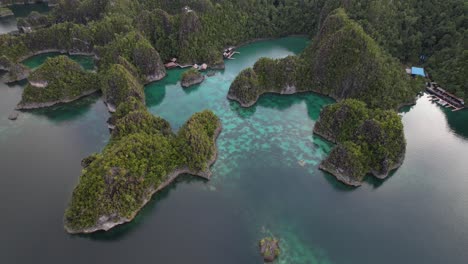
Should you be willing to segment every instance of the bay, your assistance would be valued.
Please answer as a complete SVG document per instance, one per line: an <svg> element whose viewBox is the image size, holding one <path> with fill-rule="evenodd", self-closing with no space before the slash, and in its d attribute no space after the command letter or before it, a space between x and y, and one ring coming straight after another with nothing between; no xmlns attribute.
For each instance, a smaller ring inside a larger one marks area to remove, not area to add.
<svg viewBox="0 0 468 264"><path fill-rule="evenodd" d="M290 96L269 95L262 97L255 106L245 109L226 99L228 89L236 75L262 57L278 58L300 53L308 43L304 38L290 37L282 39L257 42L240 48L235 60L226 61L226 70L217 72L199 85L183 90L179 81L182 70L170 70L166 79L146 86L147 106L151 113L167 119L176 131L193 113L210 108L221 118L224 130L218 140L219 158L213 167L213 178L208 182L186 175L154 197L133 222L110 231L84 236L70 236L63 229L63 213L80 176L80 160L90 154L101 151L110 137L105 122L109 116L99 94L72 103L35 111L22 112L18 120L14 122L7 120L8 115L20 99L24 84L0 85L0 207L2 211L0 225L4 227L0 241L0 263L82 263L86 262L137 263L262 263L257 246L258 239L271 234L280 238L282 253L278 263L301 264L324 263L465 263L468 259L468 180L466 176L468 149L467 111L451 112L431 103L426 96L419 97L416 105L401 110L408 145L405 163L389 179L382 181L369 178L362 187L355 189L344 186L329 175L318 170L318 165L333 146L311 134L323 106L333 103L331 99L315 94L302 94ZM30 59L39 65L41 56Z"/></svg>

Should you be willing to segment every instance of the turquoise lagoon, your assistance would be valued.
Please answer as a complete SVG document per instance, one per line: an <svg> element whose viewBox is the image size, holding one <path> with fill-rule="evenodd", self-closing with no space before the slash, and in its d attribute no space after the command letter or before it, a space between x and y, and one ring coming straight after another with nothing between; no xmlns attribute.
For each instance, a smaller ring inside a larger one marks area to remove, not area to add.
<svg viewBox="0 0 468 264"><path fill-rule="evenodd" d="M213 167L213 179L208 181L185 175L153 198L132 223L117 228L109 232L83 236L70 236L63 229L63 214L80 174L80 160L90 154L100 151L109 139L106 122L109 115L99 95L91 96L70 104L34 111L23 112L15 123L6 118L20 98L24 84L0 85L0 207L3 211L0 223L4 228L0 245L0 263L81 263L88 262L139 263L262 263L257 246L258 240L267 234L280 237L282 253L277 263L299 264L322 263L466 263L468 239L468 111L452 113L430 102L426 96L418 97L417 104L401 110L408 145L405 163L386 181L369 178L362 187L355 189L342 185L331 176L318 170L318 165L333 146L311 134L322 106L333 103L331 99L315 94L303 94L291 96L266 95L255 106L245 109L226 99L228 88L237 74L263 56L277 58L299 53L308 44L304 38L291 37L283 39L259 42L242 47L235 60L226 61L226 71L220 71L200 85L187 89L182 88L179 81L182 70L170 70L166 79L146 86L146 102L150 112L167 119L176 131L193 113L210 108L221 118L224 130L218 140L219 158ZM37 66L44 59L39 56L26 63Z"/></svg>

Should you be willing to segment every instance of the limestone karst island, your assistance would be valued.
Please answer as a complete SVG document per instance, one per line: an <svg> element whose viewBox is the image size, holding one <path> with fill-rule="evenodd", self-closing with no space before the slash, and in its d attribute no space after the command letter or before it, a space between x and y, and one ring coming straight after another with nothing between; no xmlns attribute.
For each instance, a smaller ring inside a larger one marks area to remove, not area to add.
<svg viewBox="0 0 468 264"><path fill-rule="evenodd" d="M222 264L407 263L468 263L468 162L468 108L468 3L464 0L43 0L0 0L0 206L3 212L0 222L4 228L0 245L0 263L115 263Z"/></svg>

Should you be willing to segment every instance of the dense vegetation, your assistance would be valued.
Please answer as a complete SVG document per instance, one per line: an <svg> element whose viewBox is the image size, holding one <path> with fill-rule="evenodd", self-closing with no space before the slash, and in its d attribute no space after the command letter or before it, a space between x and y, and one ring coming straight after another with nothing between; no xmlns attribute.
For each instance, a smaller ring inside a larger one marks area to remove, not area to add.
<svg viewBox="0 0 468 264"><path fill-rule="evenodd" d="M142 102L146 101L145 100L145 96L143 86L136 76L124 66L121 64L112 64L106 72L102 73L101 79L102 85L101 84L104 99L108 105L112 108L120 105L128 100L132 97Z"/></svg>
<svg viewBox="0 0 468 264"><path fill-rule="evenodd" d="M95 73L86 71L76 62L70 59L66 56L60 56L52 58L48 58L40 68L33 72L29 78L29 83L24 90L21 101L17 108L25 108L46 106L49 103L66 102L74 100L100 89L99 79Z"/></svg>
<svg viewBox="0 0 468 264"><path fill-rule="evenodd" d="M85 166L79 184L75 189L69 206L65 214L65 224L69 231L76 232L99 225L103 221L119 221L124 218L130 220L149 198L152 193L164 182L168 179L169 174L173 173L178 169L189 168L191 173L198 174L206 172L213 159L216 150L215 139L221 125L219 119L210 111L199 112L191 117L177 135L173 134L169 124L165 120L150 114L144 109L132 111L118 120L110 142L100 154L94 154L82 162Z"/></svg>
<svg viewBox="0 0 468 264"><path fill-rule="evenodd" d="M267 92L284 93L291 93L307 91L313 91L328 95L338 100L349 98L359 99L367 103L370 107L395 108L405 103L412 102L415 95L422 87L421 83L412 80L402 69L398 62L380 48L374 40L367 35L359 25L348 17L343 9L337 9L328 16L323 23L318 35L309 47L298 57L290 57L276 60L265 58L258 60L253 68L243 71L230 88L228 97L239 101L245 106L252 105L260 95Z"/></svg>
<svg viewBox="0 0 468 264"><path fill-rule="evenodd" d="M142 80L146 82L156 81L161 79L166 75L166 71L159 55L159 54L143 36L136 32L132 31L124 35L118 35L115 40L102 47L98 47L97 51L100 58L100 68L107 68L107 66L113 63L118 63L122 57L135 66Z"/></svg>
<svg viewBox="0 0 468 264"><path fill-rule="evenodd" d="M103 46L115 39L115 34L136 31L143 35L161 56L163 61L177 56L181 63L205 62L215 65L222 61L221 52L224 47L259 38L276 37L293 34L315 35L327 16L337 8L344 8L347 14L362 27L365 32L371 37L387 52L405 64L419 64L426 66L432 76L444 87L462 97L468 98L468 84L466 43L467 27L466 17L468 6L464 0L436 0L428 2L423 0L357 0L353 1L335 0L240 0L236 1L220 0L141 0L137 1L123 0L62 0L48 15L47 19L34 15L21 21L20 25L47 25L46 30L17 37L0 36L0 55L6 55L13 60L30 55L34 51L53 48L68 51L93 52L95 45ZM1 4L12 4L10 0L2 0Z"/></svg>
<svg viewBox="0 0 468 264"><path fill-rule="evenodd" d="M326 139L338 144L331 152L328 158L322 162L321 168L335 175L345 182L358 185L363 180L366 173L371 173L377 177L382 178L387 177L388 173L399 166L403 160L406 144L404 136L403 125L400 118L397 113L392 110L368 109L366 104L360 101L352 99L348 99L336 104L325 107L320 114L320 118L314 129L314 133L318 134Z"/></svg>

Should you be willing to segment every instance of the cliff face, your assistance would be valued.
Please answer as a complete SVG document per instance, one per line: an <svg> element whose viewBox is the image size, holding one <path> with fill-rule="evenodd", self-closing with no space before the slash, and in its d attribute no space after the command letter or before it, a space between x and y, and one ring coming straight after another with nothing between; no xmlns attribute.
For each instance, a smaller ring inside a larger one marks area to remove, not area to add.
<svg viewBox="0 0 468 264"><path fill-rule="evenodd" d="M227 96L229 99L238 101L243 107L248 107L252 105L257 101L259 96L262 92L262 88L261 90L257 76L257 75L253 69L249 68L244 70L236 77L234 81L231 85Z"/></svg>
<svg viewBox="0 0 468 264"><path fill-rule="evenodd" d="M140 69L144 76L144 79L148 82L152 82L160 80L166 76L166 70L159 54L148 42L139 42L133 51L133 61L137 68Z"/></svg>
<svg viewBox="0 0 468 264"><path fill-rule="evenodd" d="M116 107L125 102L132 97L144 103L145 97L142 85L136 77L123 66L119 64L112 64L106 72L102 77L102 90L105 101L110 111L114 112Z"/></svg>
<svg viewBox="0 0 468 264"><path fill-rule="evenodd" d="M121 36L106 46L98 47L97 49L100 59L99 63L101 67L105 67L114 63L119 63L120 58L126 59L128 63L132 63L137 70L140 76L145 82L153 82L162 79L166 74L166 70L159 54L152 46L148 40L140 34L136 32L131 32Z"/></svg>
<svg viewBox="0 0 468 264"><path fill-rule="evenodd" d="M362 102L356 100L348 99L334 105L325 107L321 112L319 120L314 128L314 133L323 137L337 144L328 157L322 163L320 168L333 174L341 181L347 184L355 186L359 186L367 173L370 173L377 177L382 179L387 177L390 172L400 166L403 160L405 152L406 142L404 137L403 126L400 118L396 112L388 110L386 111L378 109L371 110Z"/></svg>
<svg viewBox="0 0 468 264"><path fill-rule="evenodd" d="M301 71L301 75L310 77L302 79L301 86L307 86L321 93L329 95L339 100L349 98L359 99L367 103L369 107L392 108L397 108L400 104L412 101L417 90L412 84L409 78L402 69L398 62L389 55L369 36L365 32L357 23L347 17L343 9L337 9L329 15L311 46L306 50L302 56L305 67Z"/></svg>
<svg viewBox="0 0 468 264"><path fill-rule="evenodd" d="M53 58L49 58L40 68L33 72L29 78L29 83L24 90L21 101L18 105L16 109L29 109L45 107L60 103L70 102L99 90L100 86L99 79L96 74L86 71L77 63L65 56L60 56Z"/></svg>
<svg viewBox="0 0 468 264"><path fill-rule="evenodd" d="M9 71L8 75L8 79L7 81L8 83L12 83L18 81L24 80L25 79L29 76L30 72L29 68L19 63L14 63L16 64L11 64L9 68L5 69Z"/></svg>
<svg viewBox="0 0 468 264"><path fill-rule="evenodd" d="M405 73L397 62L381 49L372 38L368 36L358 24L347 17L343 9L337 9L329 15L323 24L318 34L310 46L306 48L305 52L298 57L289 57L277 60L261 59L253 66L253 71L257 77L259 86L253 86L248 89L242 88L235 81L230 88L229 98L238 98L243 106L251 106L262 93L271 92L286 94L307 91L312 91L327 95L339 100L354 98L366 102L369 107L374 108L394 109L405 103L412 102L418 90L422 89L421 83L410 79Z"/></svg>
<svg viewBox="0 0 468 264"><path fill-rule="evenodd" d="M0 70L7 71L9 70L11 66L11 62L8 58L4 56L0 56Z"/></svg>

